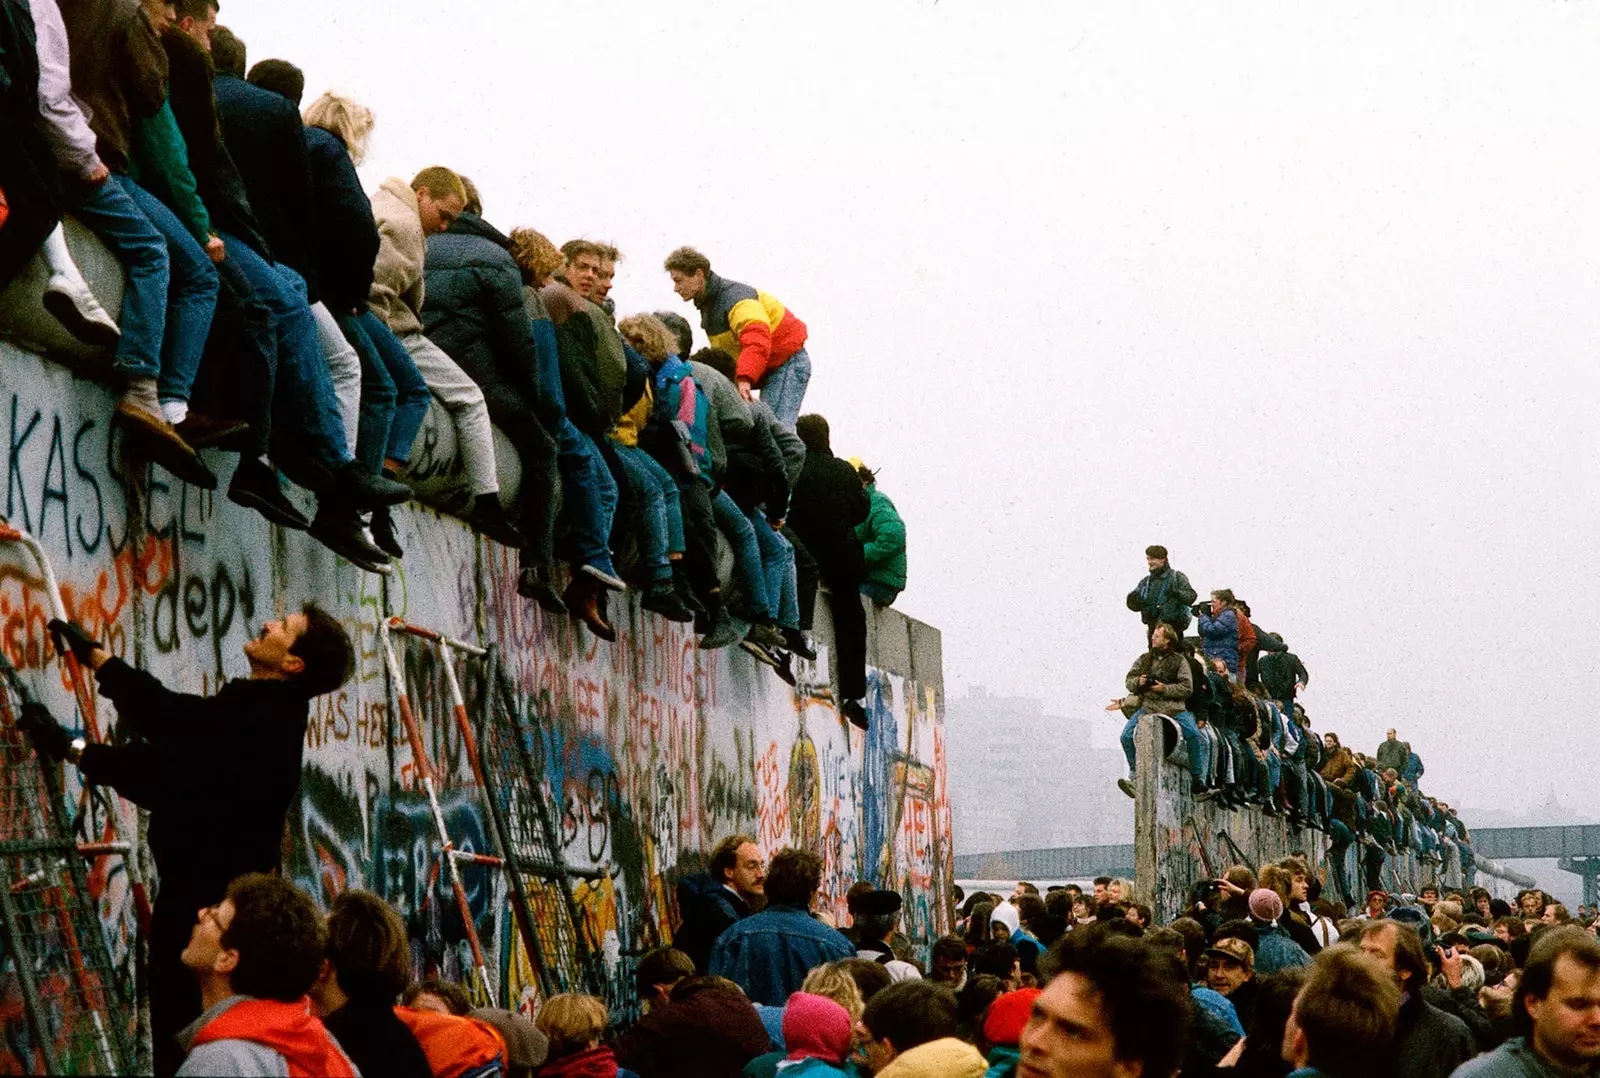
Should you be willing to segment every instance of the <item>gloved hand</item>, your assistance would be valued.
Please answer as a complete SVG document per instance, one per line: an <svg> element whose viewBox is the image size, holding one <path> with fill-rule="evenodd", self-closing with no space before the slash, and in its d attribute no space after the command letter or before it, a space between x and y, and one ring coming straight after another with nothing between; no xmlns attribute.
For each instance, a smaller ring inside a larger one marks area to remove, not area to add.
<svg viewBox="0 0 1600 1078"><path fill-rule="evenodd" d="M54 761L64 759L70 750L71 740L66 731L61 728L44 705L34 702L23 705L18 725L27 732L40 759Z"/></svg>
<svg viewBox="0 0 1600 1078"><path fill-rule="evenodd" d="M82 663L88 663L93 652L102 648L100 642L90 637L84 630L74 623L58 619L53 619L48 622L48 627L58 651L64 654L69 651Z"/></svg>

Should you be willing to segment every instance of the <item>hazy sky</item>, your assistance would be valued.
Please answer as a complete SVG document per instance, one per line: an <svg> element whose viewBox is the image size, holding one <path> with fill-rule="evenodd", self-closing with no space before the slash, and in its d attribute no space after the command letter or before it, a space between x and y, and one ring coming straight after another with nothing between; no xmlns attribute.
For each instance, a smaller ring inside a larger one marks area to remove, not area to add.
<svg viewBox="0 0 1600 1078"><path fill-rule="evenodd" d="M1143 572L1142 547L1161 541L1199 589L1230 586L1303 657L1313 677L1305 702L1318 725L1370 750L1391 723L1423 754L1428 789L1456 804L1506 805L1528 791L1600 817L1589 746L1596 726L1596 373L1600 231L1600 6L1576 3L1078 5L984 2L608 3L224 0L222 16L258 58L289 58L307 70L308 98L331 86L355 95L379 114L365 182L446 163L478 181L491 222L619 244L618 312L680 307L659 261L677 243L698 244L721 272L775 293L810 325L814 375L806 405L829 416L839 453L866 457L909 525L912 584L899 605L944 630L946 685L1043 696L1050 712L1100 716L1143 638L1122 599Z"/></svg>

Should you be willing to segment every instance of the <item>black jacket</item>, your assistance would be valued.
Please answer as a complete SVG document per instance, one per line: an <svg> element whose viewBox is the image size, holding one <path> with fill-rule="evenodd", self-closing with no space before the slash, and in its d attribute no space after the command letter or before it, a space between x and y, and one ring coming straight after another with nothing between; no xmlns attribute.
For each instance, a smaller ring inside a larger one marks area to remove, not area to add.
<svg viewBox="0 0 1600 1078"><path fill-rule="evenodd" d="M310 239L309 256L321 298L334 313L365 312L373 280L374 266L381 243L371 204L343 141L333 133L317 126L306 126L304 134L311 180L314 225Z"/></svg>
<svg viewBox="0 0 1600 1078"><path fill-rule="evenodd" d="M1309 676L1301 660L1284 645L1281 637L1258 630L1258 643L1263 653L1258 662L1258 671L1262 687L1275 699L1282 701L1292 701L1296 692L1296 684L1309 684Z"/></svg>
<svg viewBox="0 0 1600 1078"><path fill-rule="evenodd" d="M855 534L855 527L866 519L870 511L870 499L856 470L827 450L809 448L791 500L789 523L818 563L833 571L859 580L865 574L861 545Z"/></svg>
<svg viewBox="0 0 1600 1078"><path fill-rule="evenodd" d="M1393 1078L1448 1078L1457 1067L1476 1054L1473 1036L1461 1020L1429 1004L1421 994L1414 994L1403 1003L1399 1013L1394 1050Z"/></svg>
<svg viewBox="0 0 1600 1078"><path fill-rule="evenodd" d="M288 266L305 278L313 302L320 298L314 268L309 257L309 240L314 218L310 172L301 119L293 103L286 97L250 84L234 75L220 74L214 79L214 92L224 143L243 178L250 203L276 261Z"/></svg>
<svg viewBox="0 0 1600 1078"><path fill-rule="evenodd" d="M223 894L229 881L247 872L271 872L277 869L286 814L299 789L303 748L310 707L306 693L293 681L238 679L227 682L215 696L203 697L170 691L151 675L113 657L98 672L99 691L116 705L124 743L88 745L80 765L86 781L110 787L151 813L148 842L164 887L182 883Z"/></svg>
<svg viewBox="0 0 1600 1078"><path fill-rule="evenodd" d="M352 1001L323 1019L323 1024L339 1043L362 1075L390 1078L431 1078L432 1071L426 1056L409 1028L396 1016L392 1005L381 1003L373 1004Z"/></svg>
<svg viewBox="0 0 1600 1078"><path fill-rule="evenodd" d="M673 935L672 946L690 957L700 974L709 972L709 956L718 937L729 927L750 913L748 906L741 897L706 874L701 873L686 877L677 884L677 896L681 922Z"/></svg>

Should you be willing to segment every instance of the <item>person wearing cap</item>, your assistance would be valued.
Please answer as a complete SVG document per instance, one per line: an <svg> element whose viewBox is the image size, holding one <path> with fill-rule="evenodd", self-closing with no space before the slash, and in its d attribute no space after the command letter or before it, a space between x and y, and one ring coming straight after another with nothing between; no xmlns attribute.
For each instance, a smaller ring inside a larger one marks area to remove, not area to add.
<svg viewBox="0 0 1600 1078"><path fill-rule="evenodd" d="M1284 912L1283 902L1277 891L1261 886L1251 893L1249 900L1250 918L1259 938L1255 950L1257 972L1266 975L1283 969L1308 965L1311 959L1306 951L1291 938L1287 930L1278 923Z"/></svg>
<svg viewBox="0 0 1600 1078"><path fill-rule="evenodd" d="M1155 625L1162 622L1172 625L1181 634L1190 623L1190 607L1198 598L1186 575L1169 566L1167 549L1161 545L1152 545L1146 548L1147 574L1127 597L1127 608L1139 613L1147 631L1147 638L1154 630Z"/></svg>
<svg viewBox="0 0 1600 1078"><path fill-rule="evenodd" d="M983 1019L980 1048L985 1049L989 1069L986 1076L1014 1076L1020 1057L1020 1039L1031 1013L1034 1002L1042 993L1039 988L1026 988L1002 994L994 1000Z"/></svg>
<svg viewBox="0 0 1600 1078"><path fill-rule="evenodd" d="M1254 950L1248 942L1240 938L1230 936L1217 939L1204 953L1207 987L1225 997L1232 1004L1241 1027L1248 1029L1253 1016L1258 987L1255 981Z"/></svg>
<svg viewBox="0 0 1600 1078"><path fill-rule="evenodd" d="M903 902L902 896L898 892L890 890L872 889L856 895L849 900L849 908L854 920L854 936L857 946L856 957L877 962L883 965L890 976L892 982L921 979L921 974L914 965L897 958L889 942L898 929Z"/></svg>
<svg viewBox="0 0 1600 1078"><path fill-rule="evenodd" d="M860 458L852 457L847 461L858 472L870 500L868 518L856 527L856 534L862 545L866 572L860 591L879 608L890 606L904 589L907 577L906 531L903 521L893 503L875 484L876 473L865 465Z"/></svg>
<svg viewBox="0 0 1600 1078"><path fill-rule="evenodd" d="M1382 919L1388 915L1389 897L1386 891L1378 888L1373 888L1366 893L1366 907L1364 913L1357 919L1374 920Z"/></svg>

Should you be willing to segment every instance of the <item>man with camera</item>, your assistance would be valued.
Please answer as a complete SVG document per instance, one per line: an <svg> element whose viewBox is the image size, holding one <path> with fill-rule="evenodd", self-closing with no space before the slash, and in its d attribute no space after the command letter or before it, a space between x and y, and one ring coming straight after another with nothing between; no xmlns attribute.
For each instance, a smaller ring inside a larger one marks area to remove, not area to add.
<svg viewBox="0 0 1600 1078"><path fill-rule="evenodd" d="M1191 792L1198 801L1212 795L1205 782L1209 767L1209 744L1200 732L1193 714L1187 708L1187 701L1193 693L1192 673L1187 658L1181 651L1178 630L1163 622L1156 624L1151 637L1150 649L1138 658L1128 672L1125 683L1129 696L1107 704L1107 711L1121 710L1128 718L1120 738L1132 776L1135 765L1135 733L1140 718L1148 712L1173 718L1182 731L1192 776ZM1131 798L1135 794L1130 780L1118 780L1118 787Z"/></svg>
<svg viewBox="0 0 1600 1078"><path fill-rule="evenodd" d="M1180 635L1190 622L1189 606L1196 601L1196 593L1185 575L1169 566L1167 549L1160 545L1150 545L1146 551L1148 573L1126 598L1128 608L1139 613L1147 631L1147 637L1153 636L1156 624L1164 622L1174 627Z"/></svg>

